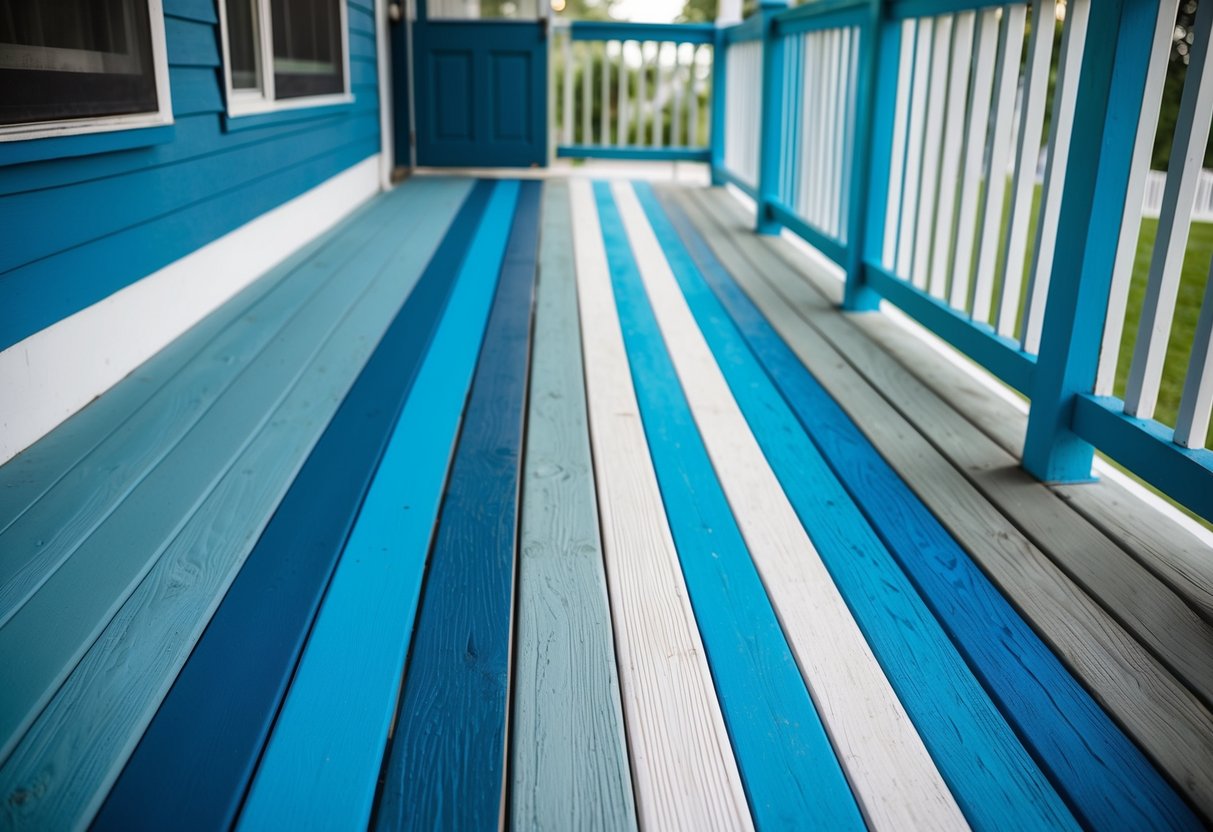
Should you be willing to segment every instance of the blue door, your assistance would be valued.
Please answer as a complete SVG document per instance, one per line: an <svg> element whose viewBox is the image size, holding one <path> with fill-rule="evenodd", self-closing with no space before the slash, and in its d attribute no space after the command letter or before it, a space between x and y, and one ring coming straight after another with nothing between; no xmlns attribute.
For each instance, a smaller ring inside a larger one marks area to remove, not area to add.
<svg viewBox="0 0 1213 832"><path fill-rule="evenodd" d="M472 13L462 19L438 16L443 0L418 0L414 39L416 159L419 166L520 166L543 165L547 163L547 55L546 20L534 14L530 19L479 19L479 3L461 5L474 7Z"/></svg>

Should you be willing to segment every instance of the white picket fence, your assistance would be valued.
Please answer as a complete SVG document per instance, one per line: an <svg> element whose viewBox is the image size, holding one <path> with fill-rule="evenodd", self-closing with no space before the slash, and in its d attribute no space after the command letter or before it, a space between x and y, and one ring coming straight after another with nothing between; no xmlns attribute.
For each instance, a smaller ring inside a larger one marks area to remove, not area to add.
<svg viewBox="0 0 1213 832"><path fill-rule="evenodd" d="M1162 171L1150 170L1147 174L1144 188L1142 214L1144 217L1158 218L1161 213L1166 182L1166 173ZM1199 175L1195 200L1192 211L1192 220L1200 222L1213 222L1213 170L1202 169Z"/></svg>

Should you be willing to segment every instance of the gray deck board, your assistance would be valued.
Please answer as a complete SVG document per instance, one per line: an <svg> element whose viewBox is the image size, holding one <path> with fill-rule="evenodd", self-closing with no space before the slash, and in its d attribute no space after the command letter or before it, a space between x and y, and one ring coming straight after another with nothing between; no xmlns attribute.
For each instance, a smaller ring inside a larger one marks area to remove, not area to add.
<svg viewBox="0 0 1213 832"><path fill-rule="evenodd" d="M1213 810L1213 775L1206 762L1213 757L1213 713L1101 604L1052 560L1060 548L1081 545L1097 532L1074 512L1055 538L1034 539L1006 515L1026 512L1043 497L1070 511L1044 487L1019 475L1014 464L993 465L988 472L975 462L988 492L972 481L973 472L950 456L959 444L993 444L941 400L894 361L788 263L797 257L785 241L764 240L750 233L742 210L725 193L680 192L677 196L701 227L720 259L741 282L783 337L903 478L1018 607L1084 683L1203 812ZM1203 624L1186 605L1179 604L1181 619L1190 637L1204 640ZM1152 640L1173 639L1173 634L1147 631L1141 635ZM1177 598L1158 591L1156 596L1174 610ZM1119 590L1133 590L1120 574L1111 579ZM1129 610L1140 616L1160 615L1156 610ZM1063 524L1064 515L1054 512L1052 522ZM1133 561L1138 576L1152 577Z"/></svg>

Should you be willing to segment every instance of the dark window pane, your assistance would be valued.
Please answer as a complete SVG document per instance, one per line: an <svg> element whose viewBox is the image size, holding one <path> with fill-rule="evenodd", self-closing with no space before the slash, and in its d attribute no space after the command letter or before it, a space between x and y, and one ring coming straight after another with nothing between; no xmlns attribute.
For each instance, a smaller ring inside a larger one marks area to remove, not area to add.
<svg viewBox="0 0 1213 832"><path fill-rule="evenodd" d="M260 89L257 42L259 38L257 28L256 0L225 0L230 71L233 89Z"/></svg>
<svg viewBox="0 0 1213 832"><path fill-rule="evenodd" d="M150 25L146 0L60 0L54 3L37 0L0 0L0 124L20 124L82 117L154 112L158 109L151 49Z"/></svg>
<svg viewBox="0 0 1213 832"><path fill-rule="evenodd" d="M279 99L344 92L341 23L339 0L271 0L271 13L273 27L275 95Z"/></svg>

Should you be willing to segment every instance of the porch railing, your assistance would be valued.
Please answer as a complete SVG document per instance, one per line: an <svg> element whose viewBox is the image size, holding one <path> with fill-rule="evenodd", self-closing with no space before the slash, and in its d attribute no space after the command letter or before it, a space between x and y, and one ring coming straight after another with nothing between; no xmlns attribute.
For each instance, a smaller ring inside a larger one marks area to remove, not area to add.
<svg viewBox="0 0 1213 832"><path fill-rule="evenodd" d="M1123 401L1113 397L1143 202L1179 0L1086 0L1011 2L980 0L817 0L794 9L766 0L752 18L717 33L717 108L722 115L711 148L714 181L733 183L756 199L759 232L791 230L844 268L848 309L868 309L884 298L1031 400L1023 466L1045 481L1087 480L1096 447L1206 519L1213 518L1213 452L1203 449L1213 403L1213 280L1208 285L1190 351L1179 413L1173 428L1153 419L1213 108L1213 62L1209 58L1213 3L1200 4L1153 253Z"/></svg>
<svg viewBox="0 0 1213 832"><path fill-rule="evenodd" d="M554 29L553 60L556 68L555 123L557 132L556 153L562 157L708 161L714 55L717 29L709 24L637 24L578 21Z"/></svg>

